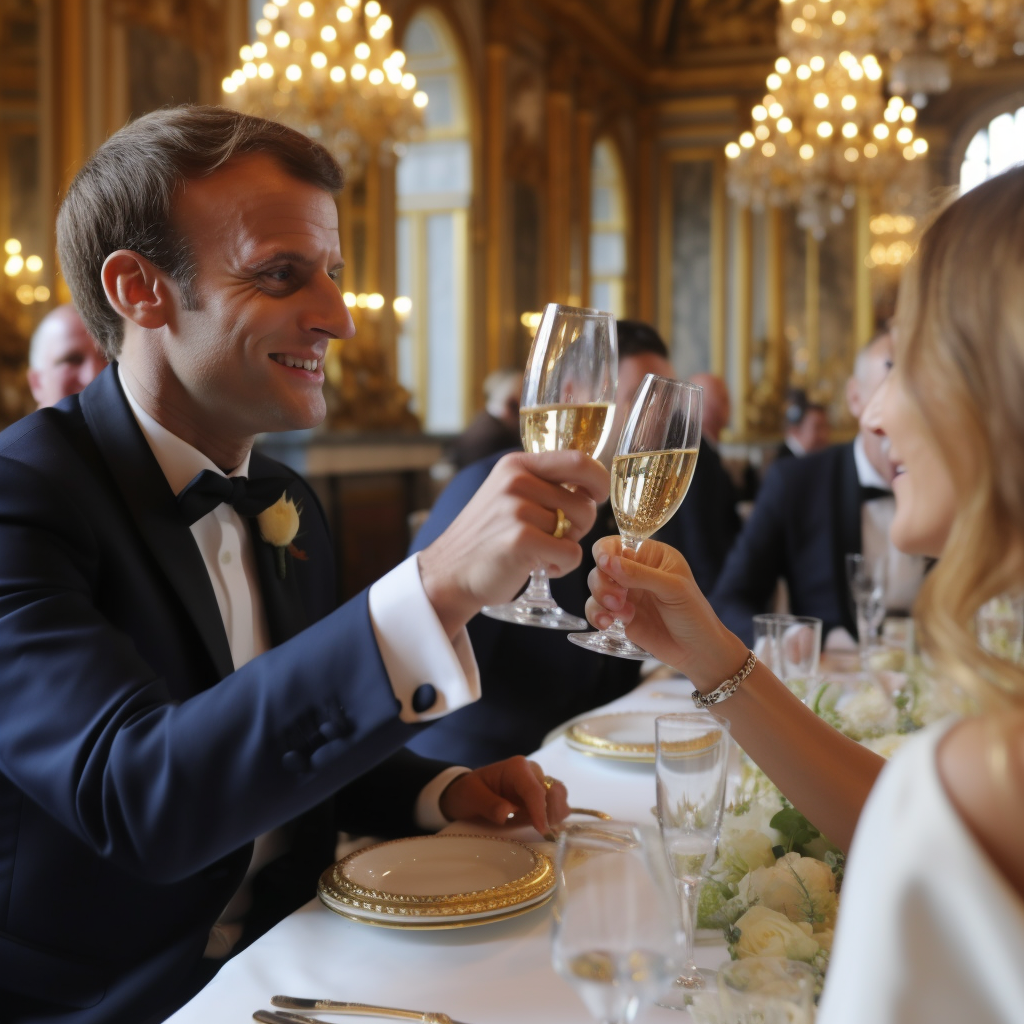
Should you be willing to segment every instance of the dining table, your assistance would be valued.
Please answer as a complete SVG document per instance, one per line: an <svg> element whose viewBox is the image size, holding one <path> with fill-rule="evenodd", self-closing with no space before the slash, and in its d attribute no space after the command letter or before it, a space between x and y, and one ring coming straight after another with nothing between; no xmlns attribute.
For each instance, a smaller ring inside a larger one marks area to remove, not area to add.
<svg viewBox="0 0 1024 1024"><path fill-rule="evenodd" d="M571 985L554 972L551 959L552 901L513 918L449 930L422 930L382 927L345 918L314 898L224 964L212 981L168 1020L174 1024L244 1024L276 994L357 1002L441 1013L466 1024L588 1024L592 1019ZM656 795L654 764L590 755L570 746L562 729L532 755L548 775L565 782L572 806L600 810L618 819L655 825L653 811ZM660 679L644 683L622 698L583 717L634 711L657 714L695 710L686 679ZM519 840L552 857L556 848L529 826L502 828L455 821L443 832L500 835ZM689 1013L650 1005L640 1010L638 1022L692 1024ZM723 940L696 946L695 959L699 966L716 968L729 958ZM325 1015L327 1020L363 1019Z"/></svg>

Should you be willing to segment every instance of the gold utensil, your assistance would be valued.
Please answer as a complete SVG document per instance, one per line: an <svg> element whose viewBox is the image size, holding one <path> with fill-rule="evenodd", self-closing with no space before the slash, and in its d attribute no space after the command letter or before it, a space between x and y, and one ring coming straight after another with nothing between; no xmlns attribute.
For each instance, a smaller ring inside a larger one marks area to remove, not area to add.
<svg viewBox="0 0 1024 1024"><path fill-rule="evenodd" d="M570 815L584 815L594 817L603 820L613 820L613 816L605 812L598 810L586 808L570 807L569 810ZM557 831L553 829L543 835L543 837L546 841L553 842L557 842Z"/></svg>
<svg viewBox="0 0 1024 1024"><path fill-rule="evenodd" d="M277 1007L307 1010L324 1013L350 1014L373 1017L415 1021L425 1024L461 1024L445 1014L385 1007L355 1002L338 1001L326 999L306 999L281 995L276 995L271 998L271 1004ZM314 1018L294 1013L269 1014L280 1019L266 1024L284 1024L280 1017L294 1024L323 1024ZM268 1011L257 1011L264 1014Z"/></svg>

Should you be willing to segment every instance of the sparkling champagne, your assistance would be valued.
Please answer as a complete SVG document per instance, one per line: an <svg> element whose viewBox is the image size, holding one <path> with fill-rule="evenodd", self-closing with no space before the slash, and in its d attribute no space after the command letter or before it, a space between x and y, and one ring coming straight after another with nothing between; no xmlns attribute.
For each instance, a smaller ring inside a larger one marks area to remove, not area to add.
<svg viewBox="0 0 1024 1024"><path fill-rule="evenodd" d="M677 511L689 488L698 455L698 448L635 453L617 456L613 459L611 479L611 503L620 532L626 538L633 540L646 539L663 527Z"/></svg>
<svg viewBox="0 0 1024 1024"><path fill-rule="evenodd" d="M556 404L524 408L520 412L521 434L526 452L549 452L559 450L578 450L594 458L598 457L606 442L612 421L614 406L610 403L586 403L582 404Z"/></svg>

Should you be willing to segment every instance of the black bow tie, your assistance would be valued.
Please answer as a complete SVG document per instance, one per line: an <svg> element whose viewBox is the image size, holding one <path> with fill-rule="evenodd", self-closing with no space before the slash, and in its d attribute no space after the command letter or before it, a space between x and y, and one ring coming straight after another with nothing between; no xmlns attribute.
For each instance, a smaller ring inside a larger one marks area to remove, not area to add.
<svg viewBox="0 0 1024 1024"><path fill-rule="evenodd" d="M860 490L860 499L862 503L874 500L880 498L891 498L893 495L891 490L881 488L861 485Z"/></svg>
<svg viewBox="0 0 1024 1024"><path fill-rule="evenodd" d="M265 478L253 480L245 477L225 477L210 470L203 470L193 478L177 497L180 509L189 527L223 503L229 504L243 517L256 517L283 496L290 481L285 478Z"/></svg>

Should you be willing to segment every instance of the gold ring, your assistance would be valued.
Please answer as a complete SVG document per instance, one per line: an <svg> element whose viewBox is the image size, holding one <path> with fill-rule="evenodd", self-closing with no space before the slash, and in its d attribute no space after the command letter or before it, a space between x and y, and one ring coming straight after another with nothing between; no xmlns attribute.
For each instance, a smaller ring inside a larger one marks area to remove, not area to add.
<svg viewBox="0 0 1024 1024"><path fill-rule="evenodd" d="M556 539L562 539L568 533L572 526L572 522L565 515L562 509L556 508L556 524L552 535Z"/></svg>
<svg viewBox="0 0 1024 1024"><path fill-rule="evenodd" d="M548 791L552 789L557 780L552 777L548 775L545 775L542 781L543 781L544 788Z"/></svg>

